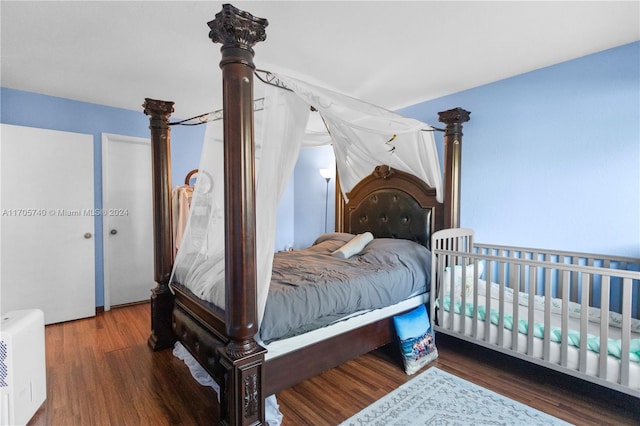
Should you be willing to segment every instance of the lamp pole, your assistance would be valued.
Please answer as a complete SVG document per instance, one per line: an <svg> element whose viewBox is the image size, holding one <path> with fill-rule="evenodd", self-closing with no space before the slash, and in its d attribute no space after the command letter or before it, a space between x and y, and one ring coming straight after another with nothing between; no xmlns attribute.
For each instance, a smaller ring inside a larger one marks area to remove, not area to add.
<svg viewBox="0 0 640 426"><path fill-rule="evenodd" d="M329 182L331 178L329 177L325 177L326 182L325 201L325 231L323 232L327 233L327 229L328 211L328 188Z"/></svg>
<svg viewBox="0 0 640 426"><path fill-rule="evenodd" d="M333 170L331 169L320 169L320 175L324 178L326 182L325 199L325 218L324 223L325 229L325 233L327 232L328 210L328 189L329 181L332 179L333 175Z"/></svg>

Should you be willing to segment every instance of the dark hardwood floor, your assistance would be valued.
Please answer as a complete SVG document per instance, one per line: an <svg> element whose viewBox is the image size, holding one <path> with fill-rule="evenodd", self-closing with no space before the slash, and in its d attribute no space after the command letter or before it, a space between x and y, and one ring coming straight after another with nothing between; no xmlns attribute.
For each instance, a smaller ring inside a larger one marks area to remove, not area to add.
<svg viewBox="0 0 640 426"><path fill-rule="evenodd" d="M46 326L47 386L47 399L28 425L76 426L99 425L200 425L217 424L218 408L215 394L212 389L200 386L191 376L185 364L173 356L170 350L151 352L146 343L150 327L148 303L116 308L93 318ZM440 358L432 364L465 379L572 423L580 425L640 425L640 399L616 392L438 334L437 341ZM351 416L413 377L405 374L393 348L385 348L350 361L277 395L285 426L300 425L334 425Z"/></svg>

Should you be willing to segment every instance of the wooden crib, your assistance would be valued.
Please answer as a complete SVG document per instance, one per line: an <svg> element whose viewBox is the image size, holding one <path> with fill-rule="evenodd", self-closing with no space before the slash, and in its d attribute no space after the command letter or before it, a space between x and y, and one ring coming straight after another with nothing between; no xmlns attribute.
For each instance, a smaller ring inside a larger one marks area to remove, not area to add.
<svg viewBox="0 0 640 426"><path fill-rule="evenodd" d="M432 236L432 277L436 276L436 290L431 292L431 319L434 330L635 396L640 397L640 269L639 259L473 243L473 230L459 228L439 231Z"/></svg>

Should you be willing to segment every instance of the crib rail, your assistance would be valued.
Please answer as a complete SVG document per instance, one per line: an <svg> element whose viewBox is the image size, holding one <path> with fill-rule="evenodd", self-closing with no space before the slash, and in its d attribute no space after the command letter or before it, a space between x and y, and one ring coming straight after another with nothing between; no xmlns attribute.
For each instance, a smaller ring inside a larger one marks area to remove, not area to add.
<svg viewBox="0 0 640 426"><path fill-rule="evenodd" d="M503 257L550 262L583 266L590 266L627 271L640 271L640 259L634 258L565 251L554 251L550 250L478 243L473 243L473 251L477 253ZM578 283L579 273L571 273L569 284L569 296L571 301L579 302L581 296L579 292L580 287ZM639 289L635 288L632 304L632 318L640 318L640 302L637 297ZM599 277L596 275L595 285L590 286L589 301L590 306L598 306L597 282ZM613 300L613 306L622 306L623 292L616 292L617 286L615 279L612 288L613 292L610 296ZM637 280L634 284L638 286Z"/></svg>
<svg viewBox="0 0 640 426"><path fill-rule="evenodd" d="M473 243L473 230L453 229L434 233L432 244L432 272L436 285L431 291L432 325L436 331L445 332L518 357L640 397L640 363L636 362L634 348L640 337L640 309L638 300L640 292L640 259Z"/></svg>

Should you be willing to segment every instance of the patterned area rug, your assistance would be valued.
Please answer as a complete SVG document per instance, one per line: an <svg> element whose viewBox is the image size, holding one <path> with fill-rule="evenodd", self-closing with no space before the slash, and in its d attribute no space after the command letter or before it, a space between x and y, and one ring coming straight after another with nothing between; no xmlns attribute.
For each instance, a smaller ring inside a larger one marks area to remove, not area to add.
<svg viewBox="0 0 640 426"><path fill-rule="evenodd" d="M341 426L382 425L408 426L429 425L568 425L564 421L502 396L436 368L432 367L341 424Z"/></svg>

